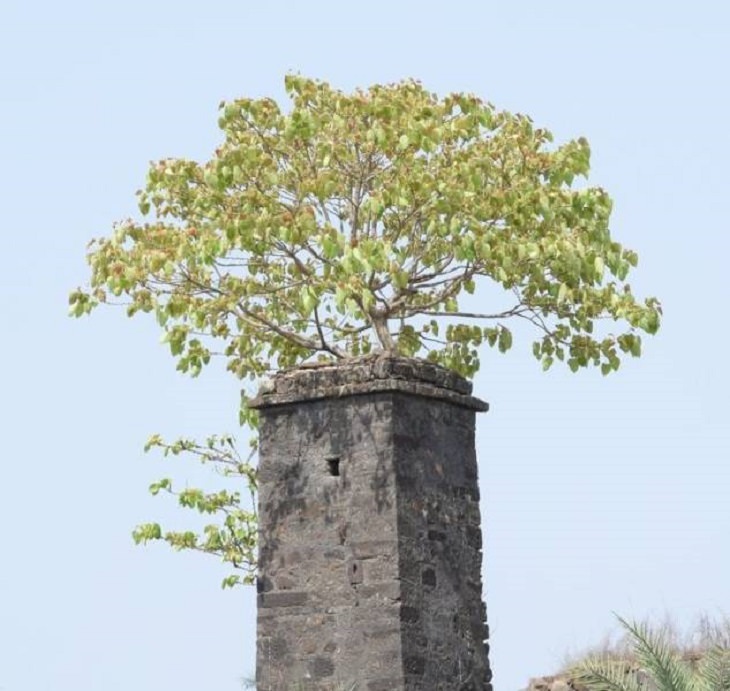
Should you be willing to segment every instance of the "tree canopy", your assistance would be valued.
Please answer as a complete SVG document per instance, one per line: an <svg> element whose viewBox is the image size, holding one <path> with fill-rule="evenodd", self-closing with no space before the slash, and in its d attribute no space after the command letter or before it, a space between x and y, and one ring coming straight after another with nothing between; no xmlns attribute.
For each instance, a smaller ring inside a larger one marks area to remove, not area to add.
<svg viewBox="0 0 730 691"><path fill-rule="evenodd" d="M241 377L257 377L273 368L291 367L314 357L345 358L378 349L427 358L470 377L479 367L477 348L485 341L505 352L513 345L508 320L526 320L537 328L533 352L548 368L557 357L574 369L599 364L606 373L619 367L621 353L640 354L639 331L654 333L659 325L660 306L654 298L639 302L624 281L638 256L610 238L611 199L603 189L574 184L589 173L589 145L583 138L553 147L549 131L535 127L528 117L501 111L473 96L456 93L440 99L413 80L346 94L320 81L288 75L285 86L294 103L286 113L271 98L243 99L221 104L219 124L225 139L208 162L168 159L151 164L145 188L139 192L139 207L146 221L121 221L111 236L91 242L91 286L70 296L73 314L82 315L113 295L129 298L128 313L155 312L181 370L198 374L218 342L232 372ZM505 289L504 301L476 312L459 309L465 293L473 293L480 278ZM597 321L607 319L619 329L615 333L596 328Z"/></svg>
<svg viewBox="0 0 730 691"><path fill-rule="evenodd" d="M219 105L223 142L207 162L168 158L151 164L144 188L137 193L141 217L119 222L110 235L89 243L90 282L70 295L71 314L81 317L103 303L124 302L129 315L154 312L179 370L197 376L215 353L226 358L228 370L241 379L256 380L269 371L296 366L310 360L339 360L380 351L425 358L469 377L479 369L479 349L483 342L503 352L513 347L512 324L523 322L534 328L532 351L545 369L562 360L574 371L597 365L605 375L619 367L622 357L641 355L641 332L656 333L662 308L656 298L637 300L625 280L638 255L612 239L609 228L612 201L603 189L586 185L591 149L583 138L555 146L552 135L523 115L509 113L466 93L438 97L413 80L344 93L321 81L290 74L284 81L292 106L284 111L272 98L244 98ZM189 532L163 534L157 525L142 526L135 534L137 540L165 539L175 547L207 550L238 566L253 563L256 515L241 508L239 494L186 490L177 495L181 505L226 516L223 525L207 527L203 537ZM241 459L228 435L200 444L185 439L168 444L155 435L149 443L173 454L187 452L256 483L249 459ZM240 420L255 427L255 416L244 406ZM172 492L169 478L151 488Z"/></svg>

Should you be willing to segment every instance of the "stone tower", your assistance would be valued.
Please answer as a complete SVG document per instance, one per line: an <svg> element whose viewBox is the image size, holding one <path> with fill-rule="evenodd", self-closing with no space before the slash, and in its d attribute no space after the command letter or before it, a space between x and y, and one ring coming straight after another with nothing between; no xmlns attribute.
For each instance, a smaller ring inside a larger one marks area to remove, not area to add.
<svg viewBox="0 0 730 691"><path fill-rule="evenodd" d="M475 446L475 414L489 406L471 395L471 384L460 376L424 361L397 357L376 357L279 373L251 404L260 412L259 500L260 544L257 635L257 691L295 691L299 689L371 691L491 691L486 613L482 600L481 566L482 546Z"/></svg>

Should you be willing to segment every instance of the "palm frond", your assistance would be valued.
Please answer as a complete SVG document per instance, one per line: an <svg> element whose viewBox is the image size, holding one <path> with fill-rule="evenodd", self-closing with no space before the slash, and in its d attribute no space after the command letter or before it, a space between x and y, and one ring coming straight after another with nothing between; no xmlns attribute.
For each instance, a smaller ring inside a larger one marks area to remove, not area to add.
<svg viewBox="0 0 730 691"><path fill-rule="evenodd" d="M645 691L636 676L626 662L605 655L601 656L595 655L583 660L569 670L569 674L572 679L588 687L593 691Z"/></svg>
<svg viewBox="0 0 730 691"><path fill-rule="evenodd" d="M647 624L630 622L617 615L620 622L634 640L634 650L639 666L645 669L652 678L660 691L693 691L692 675L688 667L671 648L666 637L653 633Z"/></svg>
<svg viewBox="0 0 730 691"><path fill-rule="evenodd" d="M730 650L717 645L709 649L702 658L698 666L697 673L697 691L730 691Z"/></svg>

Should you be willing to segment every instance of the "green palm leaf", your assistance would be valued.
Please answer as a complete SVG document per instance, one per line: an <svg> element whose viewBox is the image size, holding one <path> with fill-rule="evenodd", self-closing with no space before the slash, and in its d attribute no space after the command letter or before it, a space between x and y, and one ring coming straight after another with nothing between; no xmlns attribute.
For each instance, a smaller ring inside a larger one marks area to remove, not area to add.
<svg viewBox="0 0 730 691"><path fill-rule="evenodd" d="M629 622L617 615L621 624L630 634L634 642L634 650L640 667L646 670L660 691L693 691L694 687L689 669L674 651L672 651L666 638L651 631L647 625Z"/></svg>
<svg viewBox="0 0 730 691"><path fill-rule="evenodd" d="M620 623L629 634L632 645L631 660L621 659L615 655L606 654L590 656L570 669L572 680L592 691L730 691L730 649L717 644L704 651L698 664L692 665L672 646L668 636L651 630L649 626L642 623L630 622L617 615Z"/></svg>
<svg viewBox="0 0 730 691"><path fill-rule="evenodd" d="M718 646L714 646L707 651L698 665L697 676L698 682L697 687L698 691L730 691L730 650Z"/></svg>
<svg viewBox="0 0 730 691"><path fill-rule="evenodd" d="M607 655L594 655L583 661L571 671L571 676L574 680L587 687L592 691L645 691L635 675L631 673L631 668L626 662L620 661Z"/></svg>

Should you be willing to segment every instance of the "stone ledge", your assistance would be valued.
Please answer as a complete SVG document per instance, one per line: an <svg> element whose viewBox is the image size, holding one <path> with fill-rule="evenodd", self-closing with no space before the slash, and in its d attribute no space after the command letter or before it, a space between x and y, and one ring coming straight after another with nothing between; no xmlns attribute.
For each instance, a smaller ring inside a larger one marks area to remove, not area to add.
<svg viewBox="0 0 730 691"><path fill-rule="evenodd" d="M307 604L309 597L309 593L305 591L295 591L288 590L284 591L271 591L258 594L258 606L264 608L277 608L301 606Z"/></svg>
<svg viewBox="0 0 730 691"><path fill-rule="evenodd" d="M479 411L488 411L488 403L470 395L473 387L468 380L449 370L424 360L394 356L379 355L353 359L340 363L327 363L308 365L278 373L270 380L262 384L256 397L250 401L249 407L258 409L298 402L382 392L401 392L431 398L445 400L457 405Z"/></svg>

